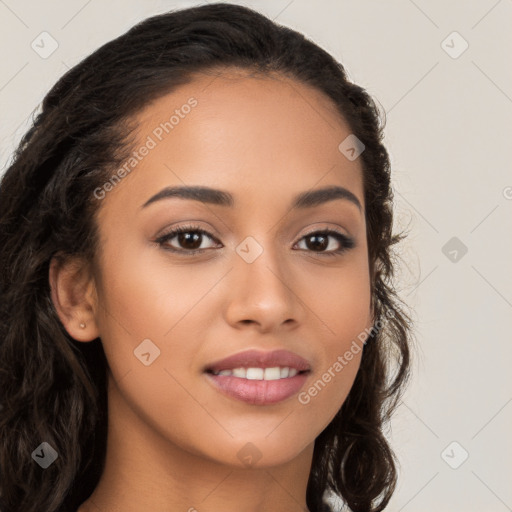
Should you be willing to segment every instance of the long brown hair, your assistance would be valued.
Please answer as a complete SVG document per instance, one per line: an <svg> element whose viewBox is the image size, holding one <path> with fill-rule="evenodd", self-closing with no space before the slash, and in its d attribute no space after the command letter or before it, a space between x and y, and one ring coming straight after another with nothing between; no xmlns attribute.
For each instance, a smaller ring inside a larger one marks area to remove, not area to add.
<svg viewBox="0 0 512 512"><path fill-rule="evenodd" d="M307 505L311 512L330 510L324 501L326 490L338 495L353 512L376 512L384 509L394 490L397 478L396 460L382 430L397 404L409 373L410 319L393 285L394 259L390 249L405 236L392 233L393 214L389 156L382 142L383 119L376 105L365 89L349 81L343 66L328 53L296 31L277 24L247 7L218 3L171 12L148 18L89 56L65 74L46 95L32 125L20 143L0 183L0 451L0 507L3 512L73 511L92 493L100 477L105 459L107 427L106 359L100 339L85 344L74 341L60 323L50 297L48 274L50 261L55 254L80 255L91 260L99 249L94 194L130 152L133 115L153 100L192 80L195 72L233 67L265 74L277 72L316 88L329 98L365 148L362 159L372 299L377 323L384 320L382 329L373 329L364 348L360 368L348 397L334 419L316 439L307 492ZM41 441L48 442L60 455L45 471L30 456Z"/></svg>

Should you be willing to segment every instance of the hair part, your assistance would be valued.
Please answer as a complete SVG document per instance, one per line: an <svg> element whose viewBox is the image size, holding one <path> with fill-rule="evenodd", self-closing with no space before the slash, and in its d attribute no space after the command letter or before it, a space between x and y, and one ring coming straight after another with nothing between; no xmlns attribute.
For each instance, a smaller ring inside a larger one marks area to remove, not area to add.
<svg viewBox="0 0 512 512"><path fill-rule="evenodd" d="M51 299L48 275L51 258L77 256L93 261L101 249L95 217L100 204L93 191L104 184L132 150L135 128L134 115L156 99L193 80L198 73L234 68L264 75L278 73L315 88L329 98L365 148L360 157L362 163L372 302L376 321L392 311L382 330L372 331L364 347L361 364L351 391L337 415L316 439L306 498L310 512L329 510L323 498L327 490L337 494L353 512L377 512L383 510L393 494L397 480L396 459L382 432L399 400L409 373L410 318L406 313L393 285L394 262L391 248L405 236L392 234L393 213L389 155L382 143L384 122L374 101L363 88L349 81L345 68L328 53L296 31L279 25L247 7L218 3L152 16L103 46L63 75L48 93L31 127L22 139L0 183L0 404L0 506L3 512L75 510L93 491L104 469L107 429L107 361L99 338L89 343L78 343L64 330ZM43 472L30 456L42 439L54 447L60 457Z"/></svg>

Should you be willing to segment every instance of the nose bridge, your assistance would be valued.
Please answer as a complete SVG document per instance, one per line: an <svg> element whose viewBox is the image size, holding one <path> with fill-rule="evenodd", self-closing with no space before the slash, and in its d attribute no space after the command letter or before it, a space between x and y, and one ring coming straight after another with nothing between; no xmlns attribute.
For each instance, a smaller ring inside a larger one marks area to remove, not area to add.
<svg viewBox="0 0 512 512"><path fill-rule="evenodd" d="M277 247L271 230L267 232L261 231L257 234L247 236L235 248L236 255L233 272L231 274L233 281L229 310L230 321L252 320L262 324L279 324L291 318L296 318L297 297L293 292L293 283L288 282L292 279L292 272L286 265L285 256L281 248Z"/></svg>
<svg viewBox="0 0 512 512"><path fill-rule="evenodd" d="M286 268L286 264L283 260L283 253L280 247L277 247L271 231L254 235L249 235L239 243L235 250L238 257L236 260L237 274L241 279L254 288L253 292L260 288L270 293L283 293L283 288L287 290L286 281L290 274Z"/></svg>

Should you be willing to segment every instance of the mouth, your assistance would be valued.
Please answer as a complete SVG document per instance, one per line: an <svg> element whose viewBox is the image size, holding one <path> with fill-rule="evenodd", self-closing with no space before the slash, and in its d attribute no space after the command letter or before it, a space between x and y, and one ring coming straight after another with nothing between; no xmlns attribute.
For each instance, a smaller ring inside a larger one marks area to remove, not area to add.
<svg viewBox="0 0 512 512"><path fill-rule="evenodd" d="M292 352L284 350L279 350L271 352L247 351L229 357L211 364L204 368L204 373L207 377L208 382L218 391L228 397L254 405L268 405L278 403L298 393L303 386L312 370L310 364L303 358Z"/></svg>
<svg viewBox="0 0 512 512"><path fill-rule="evenodd" d="M267 374L266 380L276 380L279 378L287 378L289 375L306 371L311 370L311 366L308 361L297 354L290 351L281 349L269 352L265 352L254 350L249 350L234 354L223 359L212 363L205 367L204 371L213 373L217 375L223 372L231 371L232 375L253 380L263 380Z"/></svg>
<svg viewBox="0 0 512 512"><path fill-rule="evenodd" d="M252 367L246 368L242 367L222 370L215 370L207 369L206 373L218 376L231 376L242 379L251 380L259 380L272 381L292 378L298 375L309 373L312 370L298 370L292 367L280 367L268 367L264 368L260 367Z"/></svg>

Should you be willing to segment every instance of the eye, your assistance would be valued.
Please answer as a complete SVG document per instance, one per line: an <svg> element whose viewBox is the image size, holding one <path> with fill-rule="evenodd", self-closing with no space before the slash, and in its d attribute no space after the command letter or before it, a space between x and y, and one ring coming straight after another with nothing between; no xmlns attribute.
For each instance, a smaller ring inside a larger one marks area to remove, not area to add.
<svg viewBox="0 0 512 512"><path fill-rule="evenodd" d="M206 237L220 244L216 238L210 233L195 225L187 225L172 229L157 238L155 242L166 250L177 253L180 253L188 256L203 252L209 248L202 245ZM335 230L326 228L328 229L313 231L302 237L298 243L304 242L306 249L322 256L333 256L338 255L354 247L355 243L353 239ZM174 239L176 239L175 246L170 242ZM329 239L335 239L334 243Z"/></svg>
<svg viewBox="0 0 512 512"><path fill-rule="evenodd" d="M307 249L312 249L312 252L318 253L322 256L336 256L354 247L355 247L355 241L346 235L332 229L328 229L313 231L301 238L300 242L304 241ZM338 248L333 250L333 245L336 246L336 242L332 243L328 240L334 238L337 242ZM327 251L326 249L332 249Z"/></svg>
<svg viewBox="0 0 512 512"><path fill-rule="evenodd" d="M157 238L155 242L167 250L174 252L187 253L187 255L195 254L204 250L203 241L204 236L214 240L216 239L211 234L197 226L191 225L186 226L182 226L172 229L166 233ZM168 243L175 238L176 239L178 246L177 248Z"/></svg>

